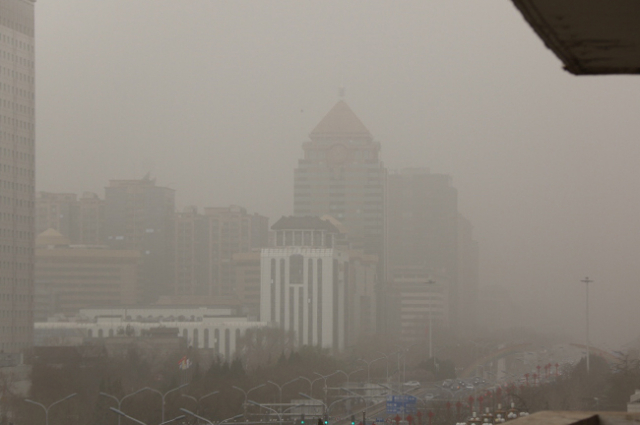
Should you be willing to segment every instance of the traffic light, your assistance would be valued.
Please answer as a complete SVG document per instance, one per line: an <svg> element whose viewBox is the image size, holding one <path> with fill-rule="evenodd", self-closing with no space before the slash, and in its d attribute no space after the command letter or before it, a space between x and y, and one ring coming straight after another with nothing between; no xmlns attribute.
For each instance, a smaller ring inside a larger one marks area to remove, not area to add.
<svg viewBox="0 0 640 425"><path fill-rule="evenodd" d="M303 414L301 414L300 423L302 425L306 424L305 423L305 415Z"/></svg>
<svg viewBox="0 0 640 425"><path fill-rule="evenodd" d="M328 415L325 414L323 419L324 421L324 425L329 425L329 422Z"/></svg>
<svg viewBox="0 0 640 425"><path fill-rule="evenodd" d="M355 419L355 415L352 415L351 418L351 425L355 425L356 423Z"/></svg>

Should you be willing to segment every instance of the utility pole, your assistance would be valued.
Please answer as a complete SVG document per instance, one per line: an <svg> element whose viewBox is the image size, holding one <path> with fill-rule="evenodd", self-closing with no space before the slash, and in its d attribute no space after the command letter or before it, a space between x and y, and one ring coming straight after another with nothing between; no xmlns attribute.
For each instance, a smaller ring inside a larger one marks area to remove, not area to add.
<svg viewBox="0 0 640 425"><path fill-rule="evenodd" d="M589 328L589 283L594 282L588 277L580 281L585 283L586 293L586 360L587 374L591 373L590 372L590 351Z"/></svg>

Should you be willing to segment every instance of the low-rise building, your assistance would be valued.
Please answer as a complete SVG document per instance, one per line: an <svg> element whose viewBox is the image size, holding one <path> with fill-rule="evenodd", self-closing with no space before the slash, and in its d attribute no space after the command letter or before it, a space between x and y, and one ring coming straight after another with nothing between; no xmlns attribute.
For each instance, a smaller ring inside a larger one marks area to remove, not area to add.
<svg viewBox="0 0 640 425"><path fill-rule="evenodd" d="M81 310L77 318L71 321L39 322L35 325L35 346L66 345L77 345L106 338L135 338L157 333L159 328L168 329L177 337L182 337L188 347L212 351L211 354L226 359L233 359L238 342L247 330L266 326L266 323L250 321L245 317L233 315L234 311L228 308L188 307L175 308L169 307L124 307L120 308L89 309Z"/></svg>

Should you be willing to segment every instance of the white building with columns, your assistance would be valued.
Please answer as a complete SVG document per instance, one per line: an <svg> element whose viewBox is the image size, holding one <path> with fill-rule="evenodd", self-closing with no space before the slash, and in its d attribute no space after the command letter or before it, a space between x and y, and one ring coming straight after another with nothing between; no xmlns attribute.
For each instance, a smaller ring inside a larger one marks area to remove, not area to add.
<svg viewBox="0 0 640 425"><path fill-rule="evenodd" d="M124 308L85 309L80 311L79 317L73 321L61 321L35 322L35 346L58 345L63 341L62 345L80 345L87 339L97 339L121 336L139 337L154 329L163 327L177 329L177 336L183 337L188 345L194 348L210 350L215 355L227 360L231 360L236 352L238 342L248 329L264 327L267 323L250 321L245 317L233 315L233 309L209 307L134 307Z"/></svg>
<svg viewBox="0 0 640 425"><path fill-rule="evenodd" d="M263 249L261 255L261 297L260 320L288 331L294 332L298 346L312 345L339 351L343 350L348 340L349 303L348 294L349 257L348 252L340 247L340 231L328 220L323 220L317 217L283 217L271 227L275 232L275 247Z"/></svg>

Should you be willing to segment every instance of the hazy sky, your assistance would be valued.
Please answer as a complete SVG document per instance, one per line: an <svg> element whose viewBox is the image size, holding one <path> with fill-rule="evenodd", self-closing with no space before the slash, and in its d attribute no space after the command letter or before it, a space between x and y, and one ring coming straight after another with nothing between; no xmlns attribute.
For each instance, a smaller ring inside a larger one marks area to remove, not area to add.
<svg viewBox="0 0 640 425"><path fill-rule="evenodd" d="M275 219L292 211L293 172L308 134L338 99L338 86L346 86L346 100L382 146L382 157L389 169L426 165L434 172L451 174L459 193L461 211L473 222L481 251L481 282L507 286L521 304L524 318L536 327L571 332L581 342L584 330L584 275L592 277L592 341L616 344L638 336L635 324L640 296L640 184L637 103L640 93L638 77L575 77L561 70L561 63L548 51L509 1L297 1L129 0L38 0L37 5L37 176L38 190L103 193L109 179L139 178L150 170L159 183L176 189L178 205L219 206L235 203Z"/></svg>

